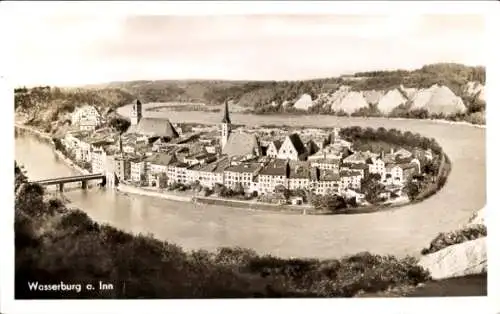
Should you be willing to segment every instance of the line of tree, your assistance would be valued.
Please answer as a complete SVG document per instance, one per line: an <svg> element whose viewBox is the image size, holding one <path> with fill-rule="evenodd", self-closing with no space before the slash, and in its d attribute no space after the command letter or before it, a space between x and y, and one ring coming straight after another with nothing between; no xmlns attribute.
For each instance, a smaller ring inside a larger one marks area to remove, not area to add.
<svg viewBox="0 0 500 314"><path fill-rule="evenodd" d="M421 135L420 134L407 131L403 132L400 130L392 128L387 130L386 128L382 127L375 129L370 127L366 128L362 128L358 126L354 126L340 129L339 135L349 141L355 142L358 141L379 141L402 147L415 148L419 148L423 150L431 149L434 154L441 155L443 151L441 147L434 138L428 138Z"/></svg>

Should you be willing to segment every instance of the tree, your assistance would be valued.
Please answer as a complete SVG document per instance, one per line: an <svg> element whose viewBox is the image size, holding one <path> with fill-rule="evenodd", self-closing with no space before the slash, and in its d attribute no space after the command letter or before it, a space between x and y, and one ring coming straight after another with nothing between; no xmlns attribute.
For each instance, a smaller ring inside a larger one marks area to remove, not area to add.
<svg viewBox="0 0 500 314"><path fill-rule="evenodd" d="M203 191L203 196L206 197L212 194L213 192L210 188L206 187L204 187L202 191Z"/></svg>
<svg viewBox="0 0 500 314"><path fill-rule="evenodd" d="M168 184L168 178L166 174L167 173L161 172L158 177L159 188L162 189L166 188Z"/></svg>
<svg viewBox="0 0 500 314"><path fill-rule="evenodd" d="M18 189L23 183L27 183L27 177L23 168L23 167L18 165L16 161L15 162L15 191L19 190Z"/></svg>
<svg viewBox="0 0 500 314"><path fill-rule="evenodd" d="M372 204L376 204L382 201L382 198L380 198L380 194L385 190L384 186L380 182L380 174L369 174L361 180L361 190L365 195L367 201Z"/></svg>
<svg viewBox="0 0 500 314"><path fill-rule="evenodd" d="M237 182L235 186L234 193L238 195L242 195L244 194L244 190L243 186L241 182Z"/></svg>
<svg viewBox="0 0 500 314"><path fill-rule="evenodd" d="M114 117L109 121L109 125L114 129L121 134L122 134L127 131L131 124L129 120L119 117Z"/></svg>
<svg viewBox="0 0 500 314"><path fill-rule="evenodd" d="M348 198L346 202L348 206L353 208L357 207L357 202L356 197L350 197L352 198Z"/></svg>
<svg viewBox="0 0 500 314"><path fill-rule="evenodd" d="M218 195L222 195L222 192L225 187L221 184L219 183L215 183L214 188L214 192Z"/></svg>
<svg viewBox="0 0 500 314"><path fill-rule="evenodd" d="M338 195L325 195L323 196L317 196L313 198L313 202L312 202L315 209L330 212L335 212L339 210L347 208L347 204L344 198Z"/></svg>
<svg viewBox="0 0 500 314"><path fill-rule="evenodd" d="M416 199L420 192L420 184L419 184L416 182L411 181L406 185L405 190L407 194L409 199L412 201Z"/></svg>
<svg viewBox="0 0 500 314"><path fill-rule="evenodd" d="M275 193L282 194L285 199L287 199L291 196L291 192L283 185L280 184L275 187Z"/></svg>
<svg viewBox="0 0 500 314"><path fill-rule="evenodd" d="M143 186L149 185L148 184L148 179L146 174L144 173L143 172L140 176L140 185Z"/></svg>

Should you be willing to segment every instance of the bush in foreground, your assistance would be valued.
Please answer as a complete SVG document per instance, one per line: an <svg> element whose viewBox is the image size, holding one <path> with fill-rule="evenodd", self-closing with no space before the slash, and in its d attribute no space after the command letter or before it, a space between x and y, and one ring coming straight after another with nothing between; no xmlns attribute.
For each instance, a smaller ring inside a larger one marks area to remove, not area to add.
<svg viewBox="0 0 500 314"><path fill-rule="evenodd" d="M420 252L424 255L430 254L438 251L449 246L457 244L487 236L487 230L485 225L473 225L459 230L446 233L441 233L433 240L428 248L425 248Z"/></svg>

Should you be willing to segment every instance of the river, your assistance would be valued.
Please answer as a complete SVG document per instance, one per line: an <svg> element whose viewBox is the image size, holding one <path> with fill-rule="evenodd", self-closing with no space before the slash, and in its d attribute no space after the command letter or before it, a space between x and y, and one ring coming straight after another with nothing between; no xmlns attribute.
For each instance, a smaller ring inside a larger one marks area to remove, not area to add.
<svg viewBox="0 0 500 314"><path fill-rule="evenodd" d="M71 191L66 193L73 206L82 209L93 219L135 233L151 233L157 238L178 244L186 249L201 249L213 250L221 246L239 246L253 249L262 254L271 254L283 257L305 257L334 258L365 251L381 254L416 255L440 232L452 230L465 223L474 211L483 207L486 199L485 130L465 125L452 125L428 121L377 119L360 119L320 116L281 117L277 116L258 116L233 113L231 117L234 124L280 124L322 126L346 126L353 125L392 128L417 132L437 139L452 161L452 169L447 184L435 195L420 203L389 211L369 214L353 215L318 216L284 215L277 213L255 211L211 205L201 205L122 194L108 190ZM69 175L75 172L58 160L48 145L29 135L21 135L15 139L15 155L17 160L24 165L32 179ZM194 112L148 112L146 116L166 116L173 122L217 123L220 119L220 113ZM129 108L121 108L119 112L127 114Z"/></svg>

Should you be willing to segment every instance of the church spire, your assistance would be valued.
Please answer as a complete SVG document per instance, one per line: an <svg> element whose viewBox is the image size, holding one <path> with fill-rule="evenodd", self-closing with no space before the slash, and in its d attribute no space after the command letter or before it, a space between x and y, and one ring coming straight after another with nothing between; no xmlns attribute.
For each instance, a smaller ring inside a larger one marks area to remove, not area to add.
<svg viewBox="0 0 500 314"><path fill-rule="evenodd" d="M224 113L222 121L220 125L221 125L221 138L220 140L221 148L224 148L229 138L231 130L231 121L229 115L228 104L226 99L225 104Z"/></svg>
<svg viewBox="0 0 500 314"><path fill-rule="evenodd" d="M123 154L123 148L122 137L120 133L119 135L119 148L120 154L124 155Z"/></svg>
<svg viewBox="0 0 500 314"><path fill-rule="evenodd" d="M228 104L227 99L225 102L224 113L223 117L222 122L223 123L231 124L231 121L229 115Z"/></svg>

